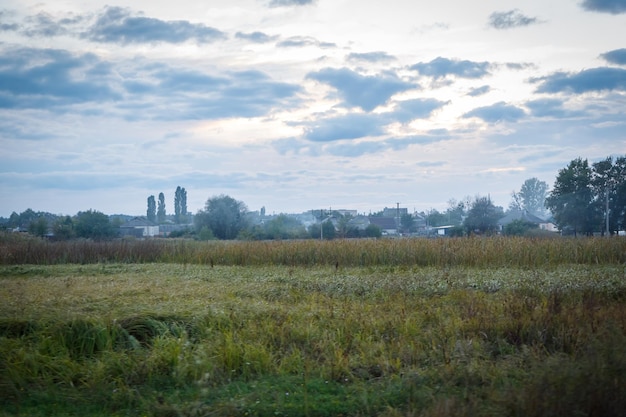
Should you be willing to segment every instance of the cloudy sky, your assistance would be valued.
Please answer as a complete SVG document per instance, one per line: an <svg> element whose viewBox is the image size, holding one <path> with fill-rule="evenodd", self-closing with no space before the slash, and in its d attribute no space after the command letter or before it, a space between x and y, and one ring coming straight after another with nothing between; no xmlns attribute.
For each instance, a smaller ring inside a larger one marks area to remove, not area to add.
<svg viewBox="0 0 626 417"><path fill-rule="evenodd" d="M508 207L510 196L528 178L537 177L552 186L557 172L578 156L594 161L626 153L626 0L440 0L433 2L410 0L365 1L347 0L229 0L157 2L2 0L0 16L0 217L29 208L67 215L92 208L106 213L145 214L147 196L165 192L167 210L172 213L175 187L186 187L190 212L200 210L209 197L225 193L246 203L252 211L265 206L268 213L295 212L329 207L353 209L366 213L399 204L412 210L446 209L449 200L488 194L496 204Z"/></svg>

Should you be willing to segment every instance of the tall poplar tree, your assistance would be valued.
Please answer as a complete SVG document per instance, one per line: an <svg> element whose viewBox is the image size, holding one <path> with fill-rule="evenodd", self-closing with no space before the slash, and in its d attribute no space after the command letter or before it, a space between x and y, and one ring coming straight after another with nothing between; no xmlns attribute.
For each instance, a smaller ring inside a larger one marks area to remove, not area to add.
<svg viewBox="0 0 626 417"><path fill-rule="evenodd" d="M159 223L164 223L166 219L165 198L164 194L161 191L158 196L158 202L157 215L157 219Z"/></svg>
<svg viewBox="0 0 626 417"><path fill-rule="evenodd" d="M152 195L148 197L147 202L147 219L150 221L155 222L156 220L156 201L154 195Z"/></svg>
<svg viewBox="0 0 626 417"><path fill-rule="evenodd" d="M174 200L175 208L175 219L176 223L181 223L186 221L187 209L187 193L185 189L178 186L175 192L175 202Z"/></svg>

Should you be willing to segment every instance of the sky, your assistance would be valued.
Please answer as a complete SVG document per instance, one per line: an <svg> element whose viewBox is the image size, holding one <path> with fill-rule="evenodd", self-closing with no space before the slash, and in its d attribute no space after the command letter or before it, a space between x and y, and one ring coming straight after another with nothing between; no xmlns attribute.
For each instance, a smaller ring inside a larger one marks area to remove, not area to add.
<svg viewBox="0 0 626 417"><path fill-rule="evenodd" d="M173 213L175 187L185 187L189 212L201 210L208 198L224 194L244 202L251 211L265 207L267 213L292 213L315 209L350 209L369 214L398 204L412 211L445 210L451 201L486 195L505 209L526 179L537 178L553 186L558 171L579 156L592 162L626 154L626 0L440 0L433 2L414 0L363 1L343 0L228 0L159 2L140 0L130 2L61 0L52 1L3 0L0 6L0 217L30 209L68 215L91 209L110 214L146 215L147 197L164 192L167 213Z"/></svg>

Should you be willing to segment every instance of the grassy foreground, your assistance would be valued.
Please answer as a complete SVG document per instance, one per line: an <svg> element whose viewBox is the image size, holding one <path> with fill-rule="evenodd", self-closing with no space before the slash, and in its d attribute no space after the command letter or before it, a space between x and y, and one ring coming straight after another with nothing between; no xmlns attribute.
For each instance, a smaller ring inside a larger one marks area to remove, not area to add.
<svg viewBox="0 0 626 417"><path fill-rule="evenodd" d="M412 266L388 264L354 267L279 265L234 266L193 263L114 263L54 265L0 265L0 416L271 416L626 416L626 269L620 262L590 263L557 263L539 268L501 265Z"/></svg>

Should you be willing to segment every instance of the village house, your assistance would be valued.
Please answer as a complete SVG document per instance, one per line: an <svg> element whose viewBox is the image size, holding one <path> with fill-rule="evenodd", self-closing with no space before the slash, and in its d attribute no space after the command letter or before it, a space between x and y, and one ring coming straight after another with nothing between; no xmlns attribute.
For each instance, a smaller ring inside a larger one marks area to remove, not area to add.
<svg viewBox="0 0 626 417"><path fill-rule="evenodd" d="M135 217L120 226L120 236L124 237L127 236L131 236L139 238L153 237L159 235L159 225L149 220L144 217Z"/></svg>
<svg viewBox="0 0 626 417"><path fill-rule="evenodd" d="M506 226L516 220L521 220L531 224L536 225L539 229L554 232L558 230L554 224L548 220L543 219L525 210L512 210L503 217L498 221L498 228L500 232L503 231Z"/></svg>

